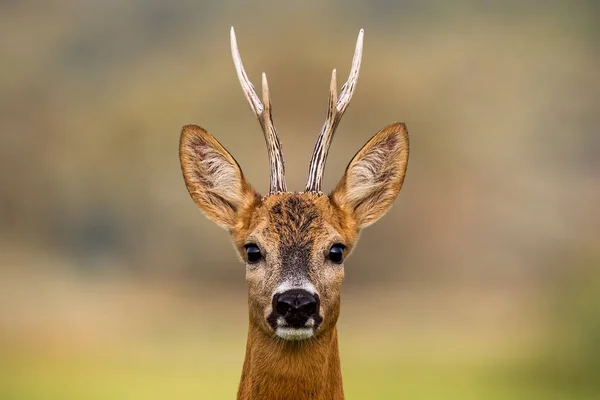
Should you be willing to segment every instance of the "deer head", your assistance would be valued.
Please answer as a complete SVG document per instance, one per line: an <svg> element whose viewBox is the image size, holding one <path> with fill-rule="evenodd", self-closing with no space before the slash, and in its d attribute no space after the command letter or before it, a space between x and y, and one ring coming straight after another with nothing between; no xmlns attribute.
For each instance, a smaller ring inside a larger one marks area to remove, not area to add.
<svg viewBox="0 0 600 400"><path fill-rule="evenodd" d="M374 135L352 159L335 189L328 196L321 192L323 173L329 148L336 129L355 91L362 57L363 31L359 33L349 78L338 96L335 69L332 73L327 117L316 143L310 164L305 192L287 192L284 175L285 171L282 150L271 115L271 102L266 75L262 74L262 102L247 76L240 57L233 27L231 33L231 50L237 74L245 95L262 128L267 146L270 165L270 193L264 197L257 193L246 179L239 165L228 151L208 132L196 125L188 125L183 128L180 143L180 159L186 186L195 203L209 219L229 231L236 248L246 267L250 323L266 336L291 341L314 338L334 328L338 319L340 304L340 289L344 276L344 261L356 244L360 230L378 220L391 206L401 189L407 166L409 151L408 135L404 123L391 123Z"/></svg>

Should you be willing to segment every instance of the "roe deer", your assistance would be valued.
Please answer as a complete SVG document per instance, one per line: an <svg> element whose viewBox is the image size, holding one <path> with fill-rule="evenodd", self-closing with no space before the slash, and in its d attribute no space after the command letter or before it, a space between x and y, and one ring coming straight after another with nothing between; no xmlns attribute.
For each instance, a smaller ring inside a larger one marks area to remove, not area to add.
<svg viewBox="0 0 600 400"><path fill-rule="evenodd" d="M234 31L231 27L231 49L236 71L245 95L262 128L267 146L270 165L270 193L264 197L257 193L245 178L239 165L226 149L208 132L196 125L186 125L182 130L179 150L182 170L186 186L195 203L208 218L228 231L246 267L248 290L249 323L246 352L237 399L344 399L336 325L340 310L340 289L344 276L344 261L355 245L361 229L375 222L391 207L403 184L409 155L408 134L404 123L392 123L376 133L352 159L339 183L328 196L321 192L323 172L332 138L356 88L362 56L363 30L359 33L349 78L338 97L335 69L332 73L327 117L316 143L310 164L305 192L288 192L285 184L283 155L271 115L271 103L266 75L262 73L262 103L243 68Z"/></svg>

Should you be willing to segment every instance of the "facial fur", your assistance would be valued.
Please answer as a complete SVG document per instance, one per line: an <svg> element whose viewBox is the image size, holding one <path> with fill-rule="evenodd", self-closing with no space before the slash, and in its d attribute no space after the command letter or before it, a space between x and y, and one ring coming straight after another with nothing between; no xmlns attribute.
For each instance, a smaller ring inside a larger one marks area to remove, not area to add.
<svg viewBox="0 0 600 400"><path fill-rule="evenodd" d="M352 219L339 208L332 204L327 196L311 193L282 193L268 196L248 213L245 221L232 231L232 237L241 256L246 262L246 274L251 322L260 328L267 334L294 340L307 338L333 327L337 321L339 313L340 289L344 276L344 264L337 264L328 259L329 250L333 244L341 244L345 245L344 258L350 252L357 238L358 230ZM294 329L278 328L282 323L274 311L273 298L275 294L284 292L291 289L304 289L318 297L320 304L318 317L308 321L305 329ZM255 264L248 263L245 247L249 243L256 244L260 249L263 258Z"/></svg>

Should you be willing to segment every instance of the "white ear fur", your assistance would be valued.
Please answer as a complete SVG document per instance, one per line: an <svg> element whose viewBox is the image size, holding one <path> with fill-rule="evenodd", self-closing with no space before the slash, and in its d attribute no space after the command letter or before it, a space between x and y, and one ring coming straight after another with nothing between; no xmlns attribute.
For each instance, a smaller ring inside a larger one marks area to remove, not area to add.
<svg viewBox="0 0 600 400"><path fill-rule="evenodd" d="M406 171L409 153L408 133L403 123L395 123L385 127L366 143L349 164L344 175L330 196L333 202L353 215L359 227L363 228L373 223L383 216L391 206L402 186Z"/></svg>

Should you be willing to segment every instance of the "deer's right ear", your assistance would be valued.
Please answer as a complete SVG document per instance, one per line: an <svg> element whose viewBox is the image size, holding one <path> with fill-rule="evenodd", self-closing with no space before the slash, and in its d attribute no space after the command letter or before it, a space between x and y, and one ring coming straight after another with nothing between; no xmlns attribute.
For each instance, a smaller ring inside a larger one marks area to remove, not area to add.
<svg viewBox="0 0 600 400"><path fill-rule="evenodd" d="M179 155L184 179L189 193L197 205L208 218L222 227L229 230L233 229L238 222L241 210L260 201L260 197L246 180L238 164L226 149L211 135L199 126L193 125L188 125L183 127L180 140Z"/></svg>

